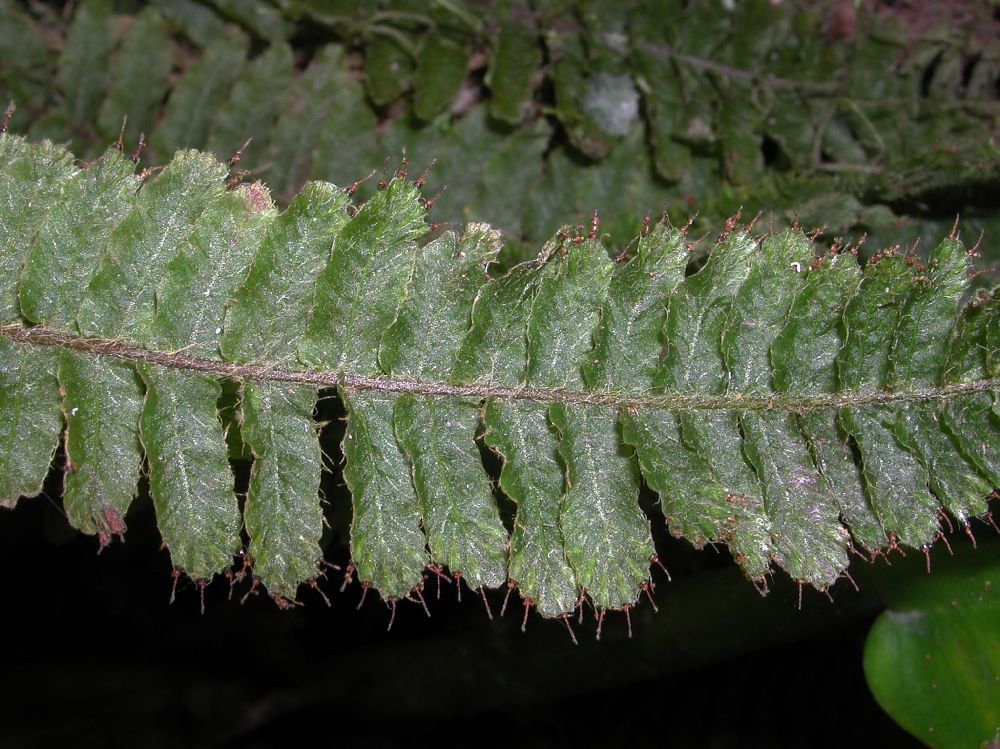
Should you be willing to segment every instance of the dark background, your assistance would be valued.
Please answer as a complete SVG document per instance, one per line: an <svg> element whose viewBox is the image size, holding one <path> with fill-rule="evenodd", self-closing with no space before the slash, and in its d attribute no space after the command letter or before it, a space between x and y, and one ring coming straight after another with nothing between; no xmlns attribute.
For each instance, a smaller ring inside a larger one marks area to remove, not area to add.
<svg viewBox="0 0 1000 749"><path fill-rule="evenodd" d="M201 615L197 588L182 579L172 606L170 563L159 542L149 498L141 498L129 514L127 542L114 544L98 555L96 541L69 529L58 505L58 474L51 474L47 492L0 516L0 567L4 575L6 657L1 698L6 746L169 746L254 747L303 743L315 735L336 740L362 739L367 747L429 742L438 745L757 747L920 746L875 705L865 683L860 660L866 631L882 606L877 590L896 576L926 575L919 552L872 565L855 561L851 570L862 591L841 580L832 591L833 601L807 588L799 611L797 589L782 573L775 576L769 596L761 598L723 551L694 551L686 543L659 536L656 543L675 579L669 583L656 571L658 615L644 600L632 614L633 638L629 641L623 615L608 615L600 643L594 640L594 618L589 610L583 626L572 622L581 645L574 647L562 624L529 614L526 633L520 633L521 606L513 599L505 617L490 622L478 597L467 588L459 605L453 586L445 585L438 601L432 579L426 591L432 619L415 603L401 602L392 631L386 632L390 610L372 593L359 612L360 587L355 581L340 594L341 572L319 583L332 605L304 586L301 608L282 612L264 595L252 595L241 606L249 581L238 584L230 601L226 581L219 578L205 591L206 614ZM329 559L342 564L347 555L333 536ZM950 540L960 556L971 544L955 535ZM502 591L488 593L495 616L500 610ZM335 495L328 510L336 514L347 499ZM949 558L937 547L933 564L946 565Z"/></svg>

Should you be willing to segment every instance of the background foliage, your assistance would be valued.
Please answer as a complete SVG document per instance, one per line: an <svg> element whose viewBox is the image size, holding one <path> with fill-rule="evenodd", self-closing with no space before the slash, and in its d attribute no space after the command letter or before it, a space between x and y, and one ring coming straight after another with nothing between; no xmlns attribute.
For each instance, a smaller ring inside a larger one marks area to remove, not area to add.
<svg viewBox="0 0 1000 749"><path fill-rule="evenodd" d="M527 255L562 222L585 221L599 208L610 249L620 249L638 231L644 214L665 208L678 224L697 211L696 234L718 231L722 219L743 206L745 215L767 208L770 221L788 223L796 216L807 226L825 226L829 236L869 232L868 248L923 239L926 248L946 233L958 211L964 235L1000 236L996 11L984 4L956 5L948 26L926 22L927 8L741 3L728 10L708 3L371 3L362 10L347 2L81 2L64 8L41 2L0 1L0 96L17 100L13 130L64 141L72 133L74 152L91 159L119 135L120 112L127 113L129 147L146 132L145 164L162 164L176 147L197 146L228 156L252 134L240 164L288 199L308 177L350 185L405 148L417 170L437 159L429 174L430 195L447 186L434 203L438 221L489 220L514 239L505 252L507 263ZM692 622L758 610L732 588L696 578L672 594L670 624L648 623L642 651L614 651L603 663L610 674L595 690L835 626L825 614L816 631L783 616L753 620L757 627L774 626L775 640L739 633L745 639L730 650L700 639L689 661L664 645L672 636L692 638ZM868 592L837 610L846 621L864 621L880 605ZM501 704L546 704L544 690L529 685L538 672L525 667L520 701L497 697ZM682 581L692 571L712 564L704 556L671 547ZM450 678L436 684L437 694L464 694L454 676L462 668L439 652ZM659 651L658 665L640 669L623 661ZM504 692L486 679L476 705ZM408 662L401 651L380 656L387 669ZM404 683L419 690L423 681L402 679L386 699L397 700ZM996 256L986 258L985 283L997 277ZM485 635L498 651L509 641L493 629ZM401 716L419 714L419 702L397 708ZM373 191L377 177L358 186L363 197ZM515 646L552 647L544 637ZM467 625L469 642L482 639L474 625ZM343 539L326 539L334 557ZM489 671L482 647L477 673ZM141 508L129 529L142 528ZM372 664L362 658L354 679Z"/></svg>
<svg viewBox="0 0 1000 749"><path fill-rule="evenodd" d="M178 147L208 148L227 158L252 134L241 163L286 199L309 177L350 185L404 148L419 170L434 161L429 184L441 220L486 220L510 236L537 245L558 225L600 210L610 244L622 245L637 234L643 214L666 208L677 222L697 212L696 229L713 230L740 207L750 216L765 208L779 224L797 214L805 226L826 227L829 236L869 231L870 245L937 240L961 210L967 234L994 226L997 186L1000 54L991 7L977 2L946 7L774 3L758 0L721 7L714 3L630 2L624 14L619 3L509 0L488 4L322 1L117 3L91 0L60 10L44 3L1 0L0 5L0 94L19 103L14 130L62 141L72 133L71 151L92 158L117 137L122 113L128 114L127 141L147 133L146 163L161 163ZM372 179L359 187L363 197L375 189Z"/></svg>

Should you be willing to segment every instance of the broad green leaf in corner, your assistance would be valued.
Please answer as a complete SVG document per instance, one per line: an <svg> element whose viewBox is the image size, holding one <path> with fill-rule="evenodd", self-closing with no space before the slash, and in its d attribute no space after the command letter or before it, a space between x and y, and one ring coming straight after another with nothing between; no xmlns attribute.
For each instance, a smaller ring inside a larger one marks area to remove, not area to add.
<svg viewBox="0 0 1000 749"><path fill-rule="evenodd" d="M933 574L906 587L894 586L888 594L890 608L878 618L869 633L864 651L864 669L869 686L878 702L901 726L934 749L975 749L986 746L1000 731L1000 545L993 543L973 554L943 561Z"/></svg>

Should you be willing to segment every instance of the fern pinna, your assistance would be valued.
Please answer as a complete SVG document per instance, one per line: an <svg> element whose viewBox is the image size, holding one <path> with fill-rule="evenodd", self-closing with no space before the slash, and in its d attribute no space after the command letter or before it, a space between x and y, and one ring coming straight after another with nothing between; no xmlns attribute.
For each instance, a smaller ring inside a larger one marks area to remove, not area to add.
<svg viewBox="0 0 1000 749"><path fill-rule="evenodd" d="M945 511L963 524L987 513L988 496L1000 483L1000 298L982 293L960 309L971 255L953 235L938 245L925 266L895 249L880 253L861 269L851 252L816 254L814 244L797 229L756 236L732 219L698 272L688 273L690 247L684 231L662 222L645 230L626 256L611 260L593 231L560 231L533 260L491 279L486 271L500 249L499 233L480 223L430 239L419 187L399 173L359 208L344 189L311 182L279 213L260 184L235 184L214 156L183 150L156 175L135 175L133 163L116 149L80 169L64 148L4 134L0 139L0 496L5 506L39 491L59 439L65 442L64 508L73 525L105 542L125 531L124 517L145 469L160 529L176 568L203 584L231 565L246 530L254 575L282 603L318 574L322 523L319 487L323 461L313 413L320 387L336 387L349 413L343 474L353 499L351 554L358 579L392 602L419 590L428 568L446 567L475 590L510 584L545 616L562 616L587 599L597 610L630 608L647 584L654 551L648 518L637 502L642 479L656 492L669 530L696 544L727 543L749 577L760 581L775 563L796 579L824 589L845 574L850 547L872 553L897 543L920 548L935 542ZM243 510L237 500L218 403L224 380L239 383L238 422L254 461ZM504 459L498 487L517 506L512 533L505 529L477 445L477 435Z"/></svg>

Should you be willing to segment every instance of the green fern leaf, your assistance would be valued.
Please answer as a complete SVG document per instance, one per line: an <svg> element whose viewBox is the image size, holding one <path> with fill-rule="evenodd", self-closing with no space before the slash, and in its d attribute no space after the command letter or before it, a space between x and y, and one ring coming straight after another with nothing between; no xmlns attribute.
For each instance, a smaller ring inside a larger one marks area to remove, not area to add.
<svg viewBox="0 0 1000 749"><path fill-rule="evenodd" d="M59 434L58 395L55 389L54 371L57 357L47 351L30 351L4 340L3 363L0 367L0 421L3 425L0 482L0 503L10 507L20 494L34 494L39 492ZM72 178L75 171L69 152L48 143L34 145L4 135L0 137L0 200L4 207L0 223L0 308L5 319L10 320L17 316L18 303L16 289L18 271L30 247L35 229L44 218L46 209L57 197L63 182ZM29 438L28 444L18 445L23 436Z"/></svg>
<svg viewBox="0 0 1000 749"><path fill-rule="evenodd" d="M432 563L458 571L472 588L497 587L506 580L505 548L507 537L493 501L491 485L483 469L474 441L480 418L476 401L444 401L407 394L397 397L393 415L396 439L410 463ZM487 279L486 269L499 253L500 234L484 225L470 225L461 240L449 232L419 249L408 294L396 318L382 338L379 350L379 366L391 376L419 381L447 381L457 351L468 328L468 312L480 287Z"/></svg>
<svg viewBox="0 0 1000 749"><path fill-rule="evenodd" d="M315 498L320 487L321 455L312 417L317 388L245 379L241 384L243 435L255 459L245 506L245 525L250 538L249 554L256 562L255 573L274 595L293 600L298 583L315 575L323 517ZM229 301L219 347L225 359L238 362L271 362L283 365L293 362L312 298L312 282L295 282L313 278L325 265L334 239L348 222L348 196L325 183L308 183L282 214L274 218L268 225L252 259L249 271Z"/></svg>
<svg viewBox="0 0 1000 749"><path fill-rule="evenodd" d="M232 564L246 530L253 573L279 602L295 601L298 585L319 575L323 459L313 413L322 388L335 388L347 409L343 477L352 495L351 558L360 581L391 601L420 593L427 571L445 568L475 590L511 584L544 616L565 616L586 599L599 611L631 608L648 582L654 548L649 518L638 503L641 480L657 493L667 527L696 544L727 543L749 577L759 580L777 564L795 579L826 589L844 574L852 543L872 552L897 543L920 547L934 542L945 511L963 524L986 513L1000 473L1000 302L995 291L958 305L968 286L969 254L953 236L934 249L926 266L891 249L861 268L849 252L816 258L814 244L796 229L757 237L732 218L701 269L687 275L689 240L666 222L644 229L628 258L610 259L598 239L563 229L531 260L493 278L486 272L500 250L500 234L480 223L430 239L420 190L399 172L360 207L331 183L311 182L279 213L261 184L236 185L216 158L187 150L145 182L117 150L78 170L65 149L0 135L0 425L0 500L6 505L39 491L62 428L66 457L64 501L70 523L106 542L125 531L124 520L144 462L161 533L175 565L203 585ZM238 385L237 419L254 464L242 513L236 494L219 402L224 380ZM511 533L505 528L476 444L479 437L504 459L497 485L516 506Z"/></svg>
<svg viewBox="0 0 1000 749"><path fill-rule="evenodd" d="M149 142L158 155L164 159L177 149L191 143L204 144L209 134L215 108L220 100L224 100L243 70L249 42L242 33L222 33L206 47L203 55L186 69L173 90L163 115Z"/></svg>
<svg viewBox="0 0 1000 749"><path fill-rule="evenodd" d="M154 114L167 93L172 64L168 30L162 14L154 7L147 7L135 16L124 35L114 63L109 85L97 119L98 131L107 140L111 140L119 133L123 115L127 118L127 132L135 138L141 133L151 133Z"/></svg>
<svg viewBox="0 0 1000 749"><path fill-rule="evenodd" d="M286 91L291 84L293 73L293 52L287 44L277 43L259 55L248 64L244 73L234 84L228 98L213 116L205 147L222 158L234 153L246 140L249 134L256 134L249 145L242 151L241 156L258 162L257 155L266 153L269 145L267 135L278 116L284 103L283 98L275 93Z"/></svg>
<svg viewBox="0 0 1000 749"><path fill-rule="evenodd" d="M111 51L115 48L117 35L111 3L106 0L86 0L81 5L66 36L66 41L60 56L56 82L66 97L64 109L68 124L74 129L81 128L92 122L97 114L108 83Z"/></svg>

